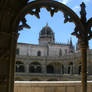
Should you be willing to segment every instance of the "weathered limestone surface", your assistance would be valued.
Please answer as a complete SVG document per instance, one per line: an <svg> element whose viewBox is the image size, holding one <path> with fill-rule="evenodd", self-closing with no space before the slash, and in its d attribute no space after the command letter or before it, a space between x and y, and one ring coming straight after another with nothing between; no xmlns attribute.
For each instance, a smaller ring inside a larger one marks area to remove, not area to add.
<svg viewBox="0 0 92 92"><path fill-rule="evenodd" d="M36 80L45 81L50 80L57 81L55 80L62 81L80 81L81 79L81 70L79 75L79 67L81 64L81 56L80 52L75 52L77 53L72 53L69 55L62 56L58 57L57 55L57 57L53 56L54 57L48 56L49 57L41 56L27 56L27 54L25 55L16 55L16 62L18 61L22 62L25 70L25 72L16 72L15 75L15 81L21 80L24 81L28 81L36 79L34 80L38 81ZM92 50L88 50L87 61L88 65L87 63L88 75L88 81L92 80ZM41 66L40 65L42 72L37 73L33 73L29 71L29 70L31 63L33 63L34 62L38 62ZM47 73L47 65L49 65L49 64L53 66L54 64L54 68L55 72L53 73ZM69 65L72 61L73 65L73 67L71 67L71 71L69 75L68 70ZM18 63L17 65L16 63L16 67L19 67ZM62 69L62 65L64 66ZM63 69L64 71L64 72L62 71Z"/></svg>
<svg viewBox="0 0 92 92"><path fill-rule="evenodd" d="M21 81L16 81L15 84L14 88L14 92L81 92L81 82L79 81L61 81L63 82L59 81L55 81L51 82L43 81L39 82L35 81L36 82L31 81L33 82L27 81L23 81L19 82ZM92 92L92 81L88 82L88 91L86 92Z"/></svg>

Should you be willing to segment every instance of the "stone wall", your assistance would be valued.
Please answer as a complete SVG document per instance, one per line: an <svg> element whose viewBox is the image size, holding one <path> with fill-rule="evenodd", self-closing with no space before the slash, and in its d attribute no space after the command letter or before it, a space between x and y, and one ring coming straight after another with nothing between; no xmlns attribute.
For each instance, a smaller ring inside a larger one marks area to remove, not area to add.
<svg viewBox="0 0 92 92"><path fill-rule="evenodd" d="M81 92L81 82L79 81L74 82L76 81L61 81L63 82L59 81L50 81L52 82L48 81L50 82L46 81L39 81L41 82L33 81L35 82L31 81L33 82L27 81L16 81L15 84L14 88L14 92ZM92 92L92 81L88 82L88 91L86 92Z"/></svg>
<svg viewBox="0 0 92 92"><path fill-rule="evenodd" d="M48 46L46 45L47 46L42 46L38 44L30 44L22 43L18 43L17 45L17 49L19 49L19 51L18 55L20 55L24 56L22 55L27 56L39 56L37 54L39 50L41 52L41 56L47 56L47 54L48 52L48 56L56 57L60 56L69 55L70 54L69 51L70 48L69 45L64 44L66 45L60 44L48 44ZM60 55L60 51L61 49L61 54L63 55Z"/></svg>

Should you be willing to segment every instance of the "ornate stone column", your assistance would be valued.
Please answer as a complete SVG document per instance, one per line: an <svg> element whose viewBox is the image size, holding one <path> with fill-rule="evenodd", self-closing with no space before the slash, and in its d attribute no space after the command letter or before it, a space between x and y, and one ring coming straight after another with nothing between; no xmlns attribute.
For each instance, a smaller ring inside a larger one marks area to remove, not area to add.
<svg viewBox="0 0 92 92"><path fill-rule="evenodd" d="M27 62L26 67L26 71L24 72L29 73L29 64Z"/></svg>
<svg viewBox="0 0 92 92"><path fill-rule="evenodd" d="M81 16L80 20L83 25L84 29L85 30L81 31L78 24L75 28L75 32L72 33L72 35L74 35L78 38L80 50L81 50L81 62L82 66L81 70L82 72L81 73L82 77L81 75L82 79L81 77L82 83L82 92L87 92L87 56L88 42L92 37L92 29L91 31L92 23L92 18L90 18L87 22L86 16L86 12L85 7L86 7L84 3L82 2L81 6L80 4L81 8L80 15Z"/></svg>
<svg viewBox="0 0 92 92"><path fill-rule="evenodd" d="M1 42L0 47L0 87L3 91L4 92L12 92L13 91L14 83L14 68L15 60L16 46L17 39L18 35L15 33L10 34L8 33L2 32L4 33L0 32L0 39L1 37L0 44Z"/></svg>
<svg viewBox="0 0 92 92"><path fill-rule="evenodd" d="M45 74L47 73L46 68L46 63L45 65L46 60L42 65L42 73Z"/></svg>
<svg viewBox="0 0 92 92"><path fill-rule="evenodd" d="M81 5L81 13L80 11L81 18L80 18L69 8L63 4L53 0L36 0L30 3L26 2L29 0L1 0L0 3L0 44L0 67L1 65L0 74L1 74L0 79L0 87L3 91L4 92L13 92L14 76L14 69L15 57L16 45L18 29L20 30L24 27L29 28L31 28L26 24L25 15L29 13L29 14L34 15L38 18L40 18L39 14L40 10L40 8L44 7L50 12L51 16L53 16L55 12L62 11L64 14L64 19L65 17L64 23L69 22L73 22L75 25L75 31L71 34L74 35L85 45L83 46L87 45L84 43L89 41L92 37L92 29L91 31L92 23L92 18L90 18L87 22L86 17L85 5L83 2ZM86 59L87 53L86 55L87 49L87 47L82 47L83 45L81 45L80 50L81 48L82 62L82 72L84 73L81 75L85 77L82 77L82 92L87 92L87 84L86 75L87 77L86 70ZM22 24L23 25L18 25L21 20ZM35 12L34 10L35 8Z"/></svg>
<svg viewBox="0 0 92 92"><path fill-rule="evenodd" d="M82 70L81 75L82 79L81 77L82 83L82 92L87 92L87 53L88 45L88 41L86 40L79 40L79 44L81 52L81 65L82 63L81 72Z"/></svg>
<svg viewBox="0 0 92 92"><path fill-rule="evenodd" d="M20 0L1 0L0 3L0 91L3 92L13 92L14 86L14 70L15 60L16 46L18 35L18 26L16 29L16 26L13 30L13 26L12 26L14 22L16 17L22 8L26 5L26 1L22 0L18 1Z"/></svg>

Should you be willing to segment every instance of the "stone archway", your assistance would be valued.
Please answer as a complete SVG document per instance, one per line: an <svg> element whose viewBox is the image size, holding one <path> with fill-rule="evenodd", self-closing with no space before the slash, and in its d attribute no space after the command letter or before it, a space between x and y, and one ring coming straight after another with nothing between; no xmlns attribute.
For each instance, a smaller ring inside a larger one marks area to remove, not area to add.
<svg viewBox="0 0 92 92"><path fill-rule="evenodd" d="M47 73L56 74L60 74L61 72L61 66L62 68L61 63L57 62L52 62L48 64L46 68L47 68Z"/></svg>
<svg viewBox="0 0 92 92"><path fill-rule="evenodd" d="M39 17L40 8L45 7L51 14L51 16L53 16L55 12L59 11L59 10L63 12L64 13L64 17L65 17L64 23L69 22L73 22L75 25L75 31L71 34L77 37L79 41L81 50L82 57L81 55L82 61L82 90L83 92L87 92L87 64L86 66L87 62L86 64L87 60L87 56L88 40L90 40L92 37L92 29L91 31L92 23L92 18L87 21L86 20L86 16L85 5L83 2L81 5L81 13L80 11L81 18L78 17L71 9L64 5L56 1L50 0L52 1L46 0L47 1L43 0L38 0L40 1L34 1L28 4L27 7L26 7L21 11L19 15L15 21L15 22L14 26L15 24L17 28L18 26L18 24L20 20L21 19L23 23L24 24L20 26L20 28L24 27L28 27L29 29L29 26L27 25L24 17L26 13L30 13L31 15L35 15L38 19L40 16ZM22 18L19 16L22 15ZM31 8L31 12L30 10Z"/></svg>
<svg viewBox="0 0 92 92"><path fill-rule="evenodd" d="M3 62L4 63L0 62L1 74L3 72L5 73L1 75L0 81L3 82L2 88L4 91L5 92L13 92L14 82L14 72L15 56L16 46L18 35L18 28L22 28L25 27L29 28L29 27L26 23L26 21L24 17L27 13L29 13L38 17L39 19L39 16L40 8L45 7L51 14L52 17L54 13L54 12L61 11L64 13L65 21L64 19L65 24L67 22L73 22L75 25L75 31L73 33L79 40L81 44L80 43L82 50L81 48L82 58L82 66L83 76L83 80L86 80L86 60L87 62L86 56L87 52L86 52L88 44L88 40L90 40L92 36L91 34L92 34L91 30L92 24L92 18L87 21L85 21L86 16L85 11L85 6L82 2L81 7L81 19L69 8L61 3L57 2L58 1L48 0L40 0L34 1L30 3L27 3L28 0L15 0L14 2L11 0L1 0L0 5L1 10L0 13L0 22L1 20L0 27L0 43L3 43L1 44L0 45L0 52L1 56L0 57L0 61L4 60L3 61ZM86 92L86 81L82 81L83 88L83 92ZM19 26L19 22L22 21L23 25ZM5 67L4 71L3 68L3 67ZM34 9L35 11L32 10ZM2 78L3 76L3 80ZM6 89L5 87L6 85ZM6 22L7 21L9 22Z"/></svg>
<svg viewBox="0 0 92 92"><path fill-rule="evenodd" d="M12 29L17 29L18 31L18 26L22 28L23 27L29 28L29 27L26 23L26 19L24 18L26 14L29 14L34 15L38 18L40 18L39 14L40 10L40 8L44 8L43 7L47 9L48 13L49 11L52 17L56 11L57 12L60 11L64 13L64 19L65 17L64 23L69 22L73 22L77 28L77 25L81 31L77 34L79 35L83 33L81 32L84 32L85 29L84 29L83 25L80 20L80 19L70 8L59 2L52 0L36 0L38 1L34 1L27 4L20 12L17 16L14 23L13 22ZM19 26L19 22L22 21L23 23L23 25Z"/></svg>
<svg viewBox="0 0 92 92"><path fill-rule="evenodd" d="M20 61L16 61L16 72L25 72L25 68L23 63Z"/></svg>
<svg viewBox="0 0 92 92"><path fill-rule="evenodd" d="M48 66L47 64L47 73L54 73L54 69L53 65L49 64Z"/></svg>
<svg viewBox="0 0 92 92"><path fill-rule="evenodd" d="M33 62L29 64L29 72L32 73L41 73L42 72L42 68L40 63L38 62Z"/></svg>

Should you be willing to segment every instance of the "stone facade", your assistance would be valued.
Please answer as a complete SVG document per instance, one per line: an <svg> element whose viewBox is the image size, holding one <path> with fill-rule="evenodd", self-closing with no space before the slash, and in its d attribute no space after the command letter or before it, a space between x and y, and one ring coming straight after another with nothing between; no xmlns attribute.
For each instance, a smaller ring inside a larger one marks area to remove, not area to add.
<svg viewBox="0 0 92 92"><path fill-rule="evenodd" d="M57 81L64 80L80 80L81 78L81 67L80 52L79 50L75 51L73 46L72 44L72 40L70 40L70 42L66 44L59 44L55 43L55 39L54 34L51 28L47 25L40 31L39 38L39 44L37 45L33 44L19 43L17 44L16 57L16 67L15 80L22 80L26 81L35 80L44 81L42 80L48 81L46 80L50 81L57 80ZM91 79L92 71L92 66L91 68L92 62L92 50L88 50L88 74L91 75L87 78L90 80Z"/></svg>

